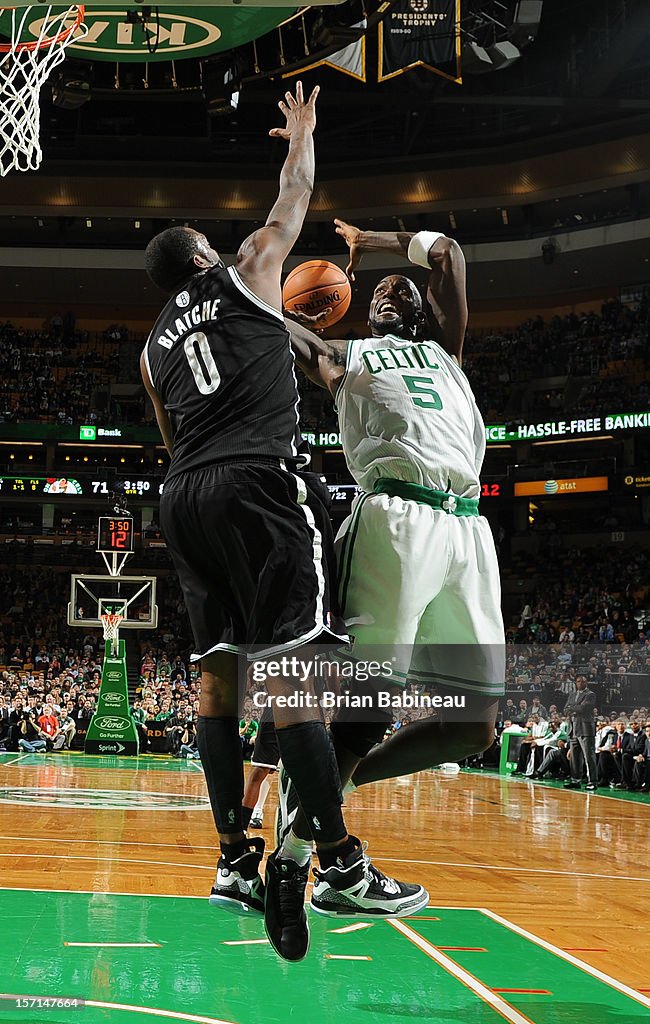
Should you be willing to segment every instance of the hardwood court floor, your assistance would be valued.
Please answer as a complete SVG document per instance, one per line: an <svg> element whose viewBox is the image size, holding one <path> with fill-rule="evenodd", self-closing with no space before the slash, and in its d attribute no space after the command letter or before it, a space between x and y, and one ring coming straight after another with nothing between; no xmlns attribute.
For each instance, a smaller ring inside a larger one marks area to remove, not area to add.
<svg viewBox="0 0 650 1024"><path fill-rule="evenodd" d="M648 930L650 805L554 789L481 774L449 776L434 772L361 789L347 803L348 824L369 843L369 853L385 872L426 885L432 897L429 909L403 922L334 920L312 916L312 950L301 966L279 963L266 943L260 919L238 918L209 908L205 900L215 872L215 837L200 765L145 757L134 760L58 755L5 755L0 762L0 994L82 996L91 999L80 1018L72 1008L43 1013L0 999L0 1022L42 1020L90 1024L152 1018L248 1024L332 1024L353 1007L355 1023L415 1019L437 1024L510 1020L517 1024L555 1024L573 1019L592 1024L633 1024L650 1020ZM267 822L271 825L275 786L267 799ZM262 832L271 845L271 827Z"/></svg>

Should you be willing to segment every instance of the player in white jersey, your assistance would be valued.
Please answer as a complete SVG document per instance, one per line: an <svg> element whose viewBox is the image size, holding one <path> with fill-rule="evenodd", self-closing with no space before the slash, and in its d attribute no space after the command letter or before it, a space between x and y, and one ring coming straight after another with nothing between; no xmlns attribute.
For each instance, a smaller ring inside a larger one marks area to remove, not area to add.
<svg viewBox="0 0 650 1024"><path fill-rule="evenodd" d="M363 491L338 537L341 608L356 652L380 651L392 655L393 680L437 685L447 695L465 695L468 712L413 723L360 759L340 741L336 746L343 780L350 777L355 786L412 772L483 751L493 742L497 700L503 692L504 656L499 571L489 523L479 515L480 473L485 451L485 427L460 363L467 319L464 257L458 243L437 232L368 233L337 220L337 230L350 246L350 279L364 250L385 250L431 270L426 294L433 321L428 325L418 287L403 275L390 275L378 283L369 308L369 338L347 342L322 340L301 325L289 326L300 367L336 398L346 462Z"/></svg>

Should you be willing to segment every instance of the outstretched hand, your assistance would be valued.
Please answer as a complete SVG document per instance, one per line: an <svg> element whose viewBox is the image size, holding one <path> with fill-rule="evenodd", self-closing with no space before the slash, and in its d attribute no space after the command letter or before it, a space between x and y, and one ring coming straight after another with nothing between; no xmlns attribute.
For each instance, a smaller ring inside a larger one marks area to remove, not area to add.
<svg viewBox="0 0 650 1024"><path fill-rule="evenodd" d="M297 83L295 98L289 90L285 94L285 100L280 100L278 105L286 120L286 126L282 128L274 128L269 131L269 136L289 140L293 132L299 127L304 127L313 132L316 124L316 115L315 106L320 87L316 85L307 101L304 100L302 81Z"/></svg>
<svg viewBox="0 0 650 1024"><path fill-rule="evenodd" d="M335 218L334 223L336 227L336 233L342 237L348 246L350 255L348 264L346 268L346 274L351 282L355 282L355 276L354 271L360 262L362 253L359 244L359 240L362 233L360 229L339 219Z"/></svg>
<svg viewBox="0 0 650 1024"><path fill-rule="evenodd" d="M304 313L291 310L285 308L284 313L285 317L293 320L312 331L319 331L324 330L327 325L326 320L332 311L332 307L328 307L313 316L308 315Z"/></svg>

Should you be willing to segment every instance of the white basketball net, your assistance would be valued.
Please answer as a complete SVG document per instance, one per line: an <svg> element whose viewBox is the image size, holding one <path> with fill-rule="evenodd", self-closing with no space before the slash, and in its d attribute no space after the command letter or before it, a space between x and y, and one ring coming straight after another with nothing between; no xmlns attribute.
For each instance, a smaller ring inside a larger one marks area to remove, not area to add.
<svg viewBox="0 0 650 1024"><path fill-rule="evenodd" d="M117 654L118 646L119 627L124 618L122 614L103 613L101 616L104 638L106 640L110 640L112 644L112 651Z"/></svg>
<svg viewBox="0 0 650 1024"><path fill-rule="evenodd" d="M41 163L39 94L42 86L55 67L65 59L66 46L86 35L88 30L83 21L83 7L70 4L67 8L37 7L0 11L0 29L4 35L8 35L8 22L11 22L11 41L0 49L0 175L4 176L12 170L26 171L38 169ZM29 32L35 23L39 34Z"/></svg>

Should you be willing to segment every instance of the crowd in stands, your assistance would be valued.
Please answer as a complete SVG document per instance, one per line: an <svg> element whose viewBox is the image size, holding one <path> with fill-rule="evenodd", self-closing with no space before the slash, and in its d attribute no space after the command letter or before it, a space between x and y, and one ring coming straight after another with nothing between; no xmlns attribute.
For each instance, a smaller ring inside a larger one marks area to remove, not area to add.
<svg viewBox="0 0 650 1024"><path fill-rule="evenodd" d="M464 366L487 422L515 421L549 410L559 416L571 413L628 412L647 410L650 393L649 304L644 300L634 307L613 300L603 304L601 312L556 316L547 322L540 317L526 321L513 330L479 335L468 333ZM104 406L105 412L98 413L91 400L92 393L117 379L120 362L120 344L130 338L128 328L113 323L99 339L78 328L71 313L55 316L40 330L30 330L7 323L0 325L0 421L23 422L31 420L60 423L96 422L106 416L117 423L121 410ZM336 429L336 416L331 398L301 377L303 429ZM575 389L560 387L541 392L526 388L526 383L535 379L568 376L579 379ZM137 413L144 424L150 421L143 399ZM136 361L132 383L138 384Z"/></svg>
<svg viewBox="0 0 650 1024"><path fill-rule="evenodd" d="M524 386L530 380L559 377L590 378L570 397L569 390L563 387L540 395L548 418L549 409L557 415L585 413L647 411L649 390L650 362L649 346L650 308L646 300L634 308L614 300L603 304L600 314L590 313L556 316L546 323L540 316L525 322L512 331L479 336L467 335L464 365L483 414L488 422L498 421L505 415L509 421L521 420L540 410L535 391L528 392Z"/></svg>
<svg viewBox="0 0 650 1024"><path fill-rule="evenodd" d="M521 578L524 572L534 575L534 587L517 620L510 628L512 639L518 643L575 643L580 644L647 643L648 636L644 610L650 591L650 552L616 547L578 549L567 551L553 545L552 558L547 548L535 559L529 554L514 558L508 571L509 575Z"/></svg>
<svg viewBox="0 0 650 1024"><path fill-rule="evenodd" d="M63 317L56 315L40 330L31 330L6 322L0 325L0 422L49 422L61 424L93 423L98 421L98 415L92 404L93 390L104 388L117 377L119 365L119 341L128 339L128 330L114 325L99 339L76 327L75 317L69 313Z"/></svg>

